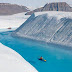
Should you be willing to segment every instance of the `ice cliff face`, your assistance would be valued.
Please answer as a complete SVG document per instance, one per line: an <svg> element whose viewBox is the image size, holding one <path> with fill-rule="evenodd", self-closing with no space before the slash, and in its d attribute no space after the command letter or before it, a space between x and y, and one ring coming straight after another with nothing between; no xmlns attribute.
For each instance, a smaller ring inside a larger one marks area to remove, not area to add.
<svg viewBox="0 0 72 72"><path fill-rule="evenodd" d="M72 15L71 17L72 13L68 12L40 12L38 13L32 14L27 20L27 21L22 24L17 30L12 33L13 36L21 37L28 38L41 41L49 42L61 44L65 45L72 46Z"/></svg>

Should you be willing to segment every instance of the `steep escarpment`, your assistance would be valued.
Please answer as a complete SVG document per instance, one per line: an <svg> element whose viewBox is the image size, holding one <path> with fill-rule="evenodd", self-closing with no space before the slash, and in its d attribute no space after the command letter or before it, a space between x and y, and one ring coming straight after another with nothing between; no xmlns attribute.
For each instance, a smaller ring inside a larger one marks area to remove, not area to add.
<svg viewBox="0 0 72 72"><path fill-rule="evenodd" d="M16 31L11 34L14 36L19 37L28 38L41 41L53 43L61 44L65 45L72 46L72 16L71 15L72 13L62 12L39 12L41 13L32 14L30 18L29 16L29 19L19 27Z"/></svg>
<svg viewBox="0 0 72 72"><path fill-rule="evenodd" d="M16 4L3 3L0 3L0 15L10 15L18 13L30 11L29 10L26 6L20 6Z"/></svg>
<svg viewBox="0 0 72 72"><path fill-rule="evenodd" d="M48 3L43 6L45 7L38 8L32 11L26 13L26 15L29 15L35 12L50 11L63 11L68 12L72 12L72 7L71 7L65 2L55 2L53 3L49 3L48 5Z"/></svg>

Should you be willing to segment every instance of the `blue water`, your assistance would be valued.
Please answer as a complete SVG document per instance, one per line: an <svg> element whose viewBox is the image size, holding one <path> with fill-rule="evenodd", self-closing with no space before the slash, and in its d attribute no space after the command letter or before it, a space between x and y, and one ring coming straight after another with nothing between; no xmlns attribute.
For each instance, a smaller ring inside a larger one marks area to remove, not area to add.
<svg viewBox="0 0 72 72"><path fill-rule="evenodd" d="M5 45L11 48L17 52L24 58L32 65L40 72L72 72L72 50L67 50L70 48L68 47L61 46L57 45L49 44L48 45L44 43L41 43L29 40L16 38L11 37L11 33L13 32L3 32L1 33L0 34L0 42ZM42 57L48 61L46 62L44 62L37 59L41 56L44 56Z"/></svg>

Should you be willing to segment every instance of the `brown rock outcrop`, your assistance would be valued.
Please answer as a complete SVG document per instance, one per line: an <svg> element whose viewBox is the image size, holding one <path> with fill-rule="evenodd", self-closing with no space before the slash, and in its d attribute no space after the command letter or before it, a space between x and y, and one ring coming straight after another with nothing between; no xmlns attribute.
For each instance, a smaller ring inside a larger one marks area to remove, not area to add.
<svg viewBox="0 0 72 72"><path fill-rule="evenodd" d="M10 15L18 13L30 11L29 10L26 6L20 6L16 4L3 3L0 3L0 15Z"/></svg>
<svg viewBox="0 0 72 72"><path fill-rule="evenodd" d="M47 3L44 7L38 8L32 11L26 13L26 15L29 15L35 12L48 11L63 11L68 12L72 12L72 7L71 7L65 2L57 2L53 3L48 3L50 4Z"/></svg>

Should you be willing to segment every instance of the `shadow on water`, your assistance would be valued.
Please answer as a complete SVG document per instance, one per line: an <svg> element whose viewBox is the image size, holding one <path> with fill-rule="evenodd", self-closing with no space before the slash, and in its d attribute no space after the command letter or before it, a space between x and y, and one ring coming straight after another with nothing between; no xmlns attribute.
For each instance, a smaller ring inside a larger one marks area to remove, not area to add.
<svg viewBox="0 0 72 72"><path fill-rule="evenodd" d="M36 64L36 62L34 61L27 61L32 64Z"/></svg>

